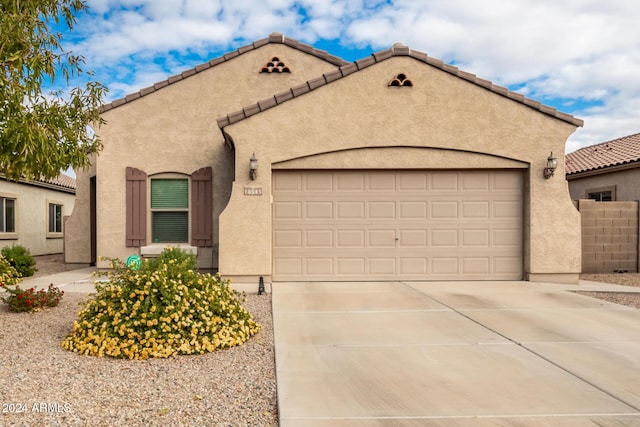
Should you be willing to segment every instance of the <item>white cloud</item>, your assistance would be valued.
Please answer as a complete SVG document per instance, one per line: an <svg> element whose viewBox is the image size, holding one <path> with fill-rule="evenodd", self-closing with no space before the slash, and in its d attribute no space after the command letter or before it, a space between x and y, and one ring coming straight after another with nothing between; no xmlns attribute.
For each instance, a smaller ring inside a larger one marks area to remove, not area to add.
<svg viewBox="0 0 640 427"><path fill-rule="evenodd" d="M585 127L574 134L567 147L576 147L640 131L640 79L640 26L636 22L640 12L640 2L625 0L480 0L472 2L460 0L281 0L88 0L92 14L79 16L78 31L86 38L72 49L86 56L88 63L114 92L121 95L126 90L134 91L165 73L177 72L191 64L190 52L214 56L278 31L308 43L315 43L318 39L337 40L344 46L383 49L400 42L502 85L514 85L527 95L546 102L555 98L568 100L560 109L585 119ZM581 101L599 101L600 106L580 110Z"/></svg>

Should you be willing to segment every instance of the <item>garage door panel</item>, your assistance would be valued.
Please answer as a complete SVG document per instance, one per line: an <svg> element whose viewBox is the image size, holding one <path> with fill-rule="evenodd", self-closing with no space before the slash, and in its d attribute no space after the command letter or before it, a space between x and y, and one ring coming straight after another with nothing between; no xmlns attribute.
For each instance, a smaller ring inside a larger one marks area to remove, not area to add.
<svg viewBox="0 0 640 427"><path fill-rule="evenodd" d="M428 240L427 236L428 230L424 229L402 229L399 233L397 244L400 248L405 247L409 247L415 249L419 248L426 249L428 244Z"/></svg>
<svg viewBox="0 0 640 427"><path fill-rule="evenodd" d="M436 191L445 191L458 190L458 182L459 174L455 172L439 172L441 173L434 174L430 176L431 190Z"/></svg>
<svg viewBox="0 0 640 427"><path fill-rule="evenodd" d="M334 234L333 230L320 229L318 230L307 230L305 234L306 240L306 246L310 248L325 248L329 249L334 247Z"/></svg>
<svg viewBox="0 0 640 427"><path fill-rule="evenodd" d="M490 211L490 203L487 201L475 201L471 202L462 202L462 218L465 219L478 219L476 218L489 219L490 217L489 213Z"/></svg>
<svg viewBox="0 0 640 427"><path fill-rule="evenodd" d="M297 248L302 248L303 244L302 231L297 229L292 230L277 230L274 234L274 246L277 248L288 248L292 247Z"/></svg>
<svg viewBox="0 0 640 427"><path fill-rule="evenodd" d="M365 212L365 202L352 202L338 201L337 206L336 219L365 219L364 211Z"/></svg>
<svg viewBox="0 0 640 427"><path fill-rule="evenodd" d="M490 279L517 280L522 278L522 204L523 174L518 171L348 171L275 171L273 175L273 279L278 280L474 280Z"/></svg>
<svg viewBox="0 0 640 427"><path fill-rule="evenodd" d="M307 257L305 265L306 268L304 272L306 275L313 276L323 275L324 276L332 276L334 273L334 269L333 267L334 261L332 257L319 258Z"/></svg>
<svg viewBox="0 0 640 427"><path fill-rule="evenodd" d="M459 247L458 236L458 229L437 229L435 230L431 230L431 237L430 242L433 247Z"/></svg>
<svg viewBox="0 0 640 427"><path fill-rule="evenodd" d="M337 230L337 248L365 248L365 229L353 230L348 230Z"/></svg>
<svg viewBox="0 0 640 427"><path fill-rule="evenodd" d="M368 247L379 248L394 248L396 245L396 229L370 229L368 232Z"/></svg>
<svg viewBox="0 0 640 427"><path fill-rule="evenodd" d="M329 201L310 201L305 204L305 218L310 219L332 219L334 215L334 206L333 202Z"/></svg>
<svg viewBox="0 0 640 427"><path fill-rule="evenodd" d="M465 174L461 175L461 180L462 184L461 189L475 191L480 190L484 192L490 190L490 173L470 172Z"/></svg>
<svg viewBox="0 0 640 427"><path fill-rule="evenodd" d="M385 219L394 220L396 217L396 203L387 201L370 201L368 204L368 218L377 219Z"/></svg>
<svg viewBox="0 0 640 427"><path fill-rule="evenodd" d="M337 259L337 274L341 276L348 277L361 277L365 275L365 271L366 259L362 257L354 258L356 257L341 257Z"/></svg>
<svg viewBox="0 0 640 427"><path fill-rule="evenodd" d="M398 214L399 219L427 219L428 206L426 201L403 201L399 203L400 207L399 216Z"/></svg>
<svg viewBox="0 0 640 427"><path fill-rule="evenodd" d="M490 268L491 261L489 257L464 257L462 260L462 273L466 275L487 275L491 273Z"/></svg>
<svg viewBox="0 0 640 427"><path fill-rule="evenodd" d="M369 274L374 275L387 275L396 276L396 259L389 257L372 257L368 259L369 263Z"/></svg>

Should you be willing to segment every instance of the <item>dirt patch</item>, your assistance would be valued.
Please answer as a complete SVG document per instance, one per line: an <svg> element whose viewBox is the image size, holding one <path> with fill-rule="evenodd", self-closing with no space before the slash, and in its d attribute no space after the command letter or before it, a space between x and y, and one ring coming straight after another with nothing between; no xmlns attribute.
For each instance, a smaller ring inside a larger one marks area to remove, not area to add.
<svg viewBox="0 0 640 427"><path fill-rule="evenodd" d="M54 254L52 255L33 256L36 262L36 266L37 270L33 277L38 277L50 275L67 271L74 269L68 267L64 262L64 254Z"/></svg>
<svg viewBox="0 0 640 427"><path fill-rule="evenodd" d="M640 273L615 273L613 274L581 274L579 279L584 280L607 283L639 288L630 292L596 292L578 291L577 293L610 302L640 309Z"/></svg>

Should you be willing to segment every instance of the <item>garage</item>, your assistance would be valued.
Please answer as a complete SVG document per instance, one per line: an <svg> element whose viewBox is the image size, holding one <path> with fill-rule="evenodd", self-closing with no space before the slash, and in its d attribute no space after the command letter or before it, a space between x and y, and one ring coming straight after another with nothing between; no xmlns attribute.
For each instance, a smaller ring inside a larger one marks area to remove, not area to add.
<svg viewBox="0 0 640 427"><path fill-rule="evenodd" d="M273 170L273 181L273 281L500 280L521 280L523 276L523 172L518 170L455 170L451 171L397 170L337 171Z"/></svg>

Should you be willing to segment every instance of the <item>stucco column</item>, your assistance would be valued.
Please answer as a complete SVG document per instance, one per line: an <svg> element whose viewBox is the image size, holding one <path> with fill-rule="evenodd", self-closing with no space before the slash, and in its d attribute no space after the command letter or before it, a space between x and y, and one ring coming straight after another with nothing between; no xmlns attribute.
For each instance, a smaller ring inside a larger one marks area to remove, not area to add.
<svg viewBox="0 0 640 427"><path fill-rule="evenodd" d="M261 158L260 153L256 153L259 161L256 180L249 179L249 160L252 154L244 150L237 150L236 155L236 177L229 202L219 218L219 270L222 275L239 281L256 280L260 276L264 276L266 280L271 280L271 173L269 159Z"/></svg>
<svg viewBox="0 0 640 427"><path fill-rule="evenodd" d="M546 180L543 176L543 170L546 165L545 159L532 163L530 174L530 196L529 217L530 221L529 234L530 255L527 273L527 280L561 283L577 283L578 275L581 270L581 217L579 212L571 201L568 189L568 184L564 176L564 157L561 153L558 157L558 166L553 177Z"/></svg>

